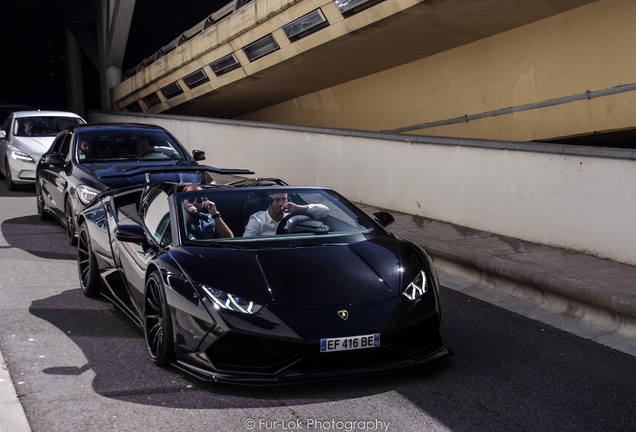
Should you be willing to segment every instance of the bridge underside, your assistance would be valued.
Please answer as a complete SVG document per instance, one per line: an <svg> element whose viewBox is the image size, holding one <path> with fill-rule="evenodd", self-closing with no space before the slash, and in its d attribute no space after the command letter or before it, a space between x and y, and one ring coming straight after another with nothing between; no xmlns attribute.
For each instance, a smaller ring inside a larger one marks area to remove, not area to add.
<svg viewBox="0 0 636 432"><path fill-rule="evenodd" d="M145 75L141 81L135 76L128 78L132 85L119 86L125 93L116 90L118 108L123 108L156 92L162 102L151 107L144 106L144 111L232 118L291 99L410 62L554 15L589 2L588 0L528 1L494 0L477 2L471 0L421 1L386 0L350 16L342 15L333 1L323 2L320 6L331 25L292 43L279 28L314 9L316 2L300 1L267 2L255 0L202 32L137 73ZM179 81L203 64L214 62L217 52L234 52L242 65L229 76L216 77L208 65L202 67L210 81L193 89ZM280 49L251 63L242 55L241 48L268 34L273 34ZM178 81L184 93L170 99L162 97L161 88ZM166 68L170 56L184 60L178 69ZM218 29L222 24L225 40L219 40ZM232 26L234 22L250 21L248 25ZM190 58L180 52L187 51L192 54ZM231 34L233 26L237 33Z"/></svg>

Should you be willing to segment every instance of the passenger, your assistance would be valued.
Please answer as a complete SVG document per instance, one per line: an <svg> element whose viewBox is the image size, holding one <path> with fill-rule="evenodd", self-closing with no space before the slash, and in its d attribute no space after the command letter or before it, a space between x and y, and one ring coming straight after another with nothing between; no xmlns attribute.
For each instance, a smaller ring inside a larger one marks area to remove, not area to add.
<svg viewBox="0 0 636 432"><path fill-rule="evenodd" d="M31 120L26 120L24 124L24 135L27 136L31 136L35 135L34 124L35 123Z"/></svg>
<svg viewBox="0 0 636 432"><path fill-rule="evenodd" d="M57 124L57 126L58 132L63 130L67 127L73 124L73 121L69 120L71 119L63 118L59 118Z"/></svg>
<svg viewBox="0 0 636 432"><path fill-rule="evenodd" d="M186 226L188 238L192 240L202 239L225 238L231 238L235 236L223 220L214 203L206 198L197 197L190 201L184 200L184 208L186 211ZM185 187L183 191L189 191L204 190L198 185L192 184Z"/></svg>
<svg viewBox="0 0 636 432"><path fill-rule="evenodd" d="M321 204L298 205L288 201L288 197L286 193L272 193L268 196L272 199L267 209L257 212L251 215L244 232L243 237L251 237L277 234L276 233L278 225L285 215L285 213L292 213L302 211L307 212L317 219L325 218L329 212L329 208ZM300 215L291 219L305 219L309 216Z"/></svg>
<svg viewBox="0 0 636 432"><path fill-rule="evenodd" d="M47 123L47 127L46 132L47 135L57 135L59 131L58 120L58 119L54 118L56 119L49 119Z"/></svg>

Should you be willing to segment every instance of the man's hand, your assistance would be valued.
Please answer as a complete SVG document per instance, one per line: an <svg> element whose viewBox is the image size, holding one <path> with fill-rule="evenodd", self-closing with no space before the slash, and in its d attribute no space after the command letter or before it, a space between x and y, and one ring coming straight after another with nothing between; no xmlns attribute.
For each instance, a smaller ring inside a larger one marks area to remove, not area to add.
<svg viewBox="0 0 636 432"><path fill-rule="evenodd" d="M283 207L285 212L292 213L300 211L308 211L308 206L304 205L297 205L291 202L287 202Z"/></svg>
<svg viewBox="0 0 636 432"><path fill-rule="evenodd" d="M207 209L208 213L212 215L212 216L216 215L218 211L217 211L215 203L206 199L202 202L202 208L203 208Z"/></svg>

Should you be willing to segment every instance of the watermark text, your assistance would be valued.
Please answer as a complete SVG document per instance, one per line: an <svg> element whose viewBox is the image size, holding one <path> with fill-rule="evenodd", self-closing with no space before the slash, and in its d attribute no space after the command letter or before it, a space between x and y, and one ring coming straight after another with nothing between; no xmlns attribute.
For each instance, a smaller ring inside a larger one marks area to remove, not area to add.
<svg viewBox="0 0 636 432"><path fill-rule="evenodd" d="M314 431L334 431L341 432L374 431L372 432L380 431L384 432L389 431L390 422L377 419L371 420L356 420L322 419L313 418L305 419L283 419L247 418L244 423L247 430L262 431L297 431L301 430Z"/></svg>

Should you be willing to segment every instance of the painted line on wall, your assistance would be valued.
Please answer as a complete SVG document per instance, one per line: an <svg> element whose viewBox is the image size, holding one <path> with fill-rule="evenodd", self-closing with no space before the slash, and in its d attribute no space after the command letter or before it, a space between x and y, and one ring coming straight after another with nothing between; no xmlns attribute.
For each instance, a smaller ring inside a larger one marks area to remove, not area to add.
<svg viewBox="0 0 636 432"><path fill-rule="evenodd" d="M590 100L595 98L608 96L632 91L636 91L636 83L621 85L612 88L594 91L588 91L579 94L553 99L496 110L484 112L479 114L466 115L459 117L443 120L419 124L385 131L386 132L400 133L429 128L469 122L470 121L525 111L565 104L583 100Z"/></svg>

